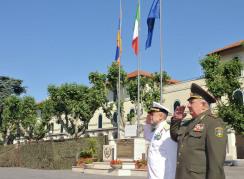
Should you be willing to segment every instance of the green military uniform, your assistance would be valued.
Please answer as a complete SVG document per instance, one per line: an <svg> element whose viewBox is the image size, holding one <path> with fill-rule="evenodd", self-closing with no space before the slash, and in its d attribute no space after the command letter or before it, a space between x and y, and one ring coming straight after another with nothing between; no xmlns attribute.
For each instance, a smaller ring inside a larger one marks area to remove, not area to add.
<svg viewBox="0 0 244 179"><path fill-rule="evenodd" d="M194 119L192 119L184 123L178 120L171 119L171 125L170 130L172 139L178 142L177 161L176 175L175 179L225 179L224 169L223 168L226 152L227 135L225 129L223 121L219 118L215 117L209 110L202 113ZM196 93L193 94L196 95Z"/></svg>

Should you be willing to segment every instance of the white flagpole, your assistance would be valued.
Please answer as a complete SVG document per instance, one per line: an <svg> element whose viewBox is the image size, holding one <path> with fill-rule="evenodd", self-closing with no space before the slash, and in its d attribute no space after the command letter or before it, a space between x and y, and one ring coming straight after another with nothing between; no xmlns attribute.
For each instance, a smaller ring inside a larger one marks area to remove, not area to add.
<svg viewBox="0 0 244 179"><path fill-rule="evenodd" d="M117 64L119 64L119 68L118 83L118 105L117 114L118 112L117 117L117 138L120 139L120 123L121 117L120 112L121 114L120 109L120 99L121 101L120 96L121 98L120 91L120 82L121 84L120 80L121 76L120 78L120 71L121 55L121 51L120 49L119 56L120 62ZM119 23L120 29L120 38L121 40L122 29L121 31L122 17L122 13L121 0L120 1L120 25ZM121 45L120 48L122 48Z"/></svg>
<svg viewBox="0 0 244 179"><path fill-rule="evenodd" d="M163 30L162 27L162 19L163 21L162 12L162 1L164 0L160 0L160 20L159 18L160 22L160 102L162 105L163 99L162 92L163 88L162 90L163 87L162 82L163 84L162 80L163 70L163 46L162 35L163 37L162 30Z"/></svg>
<svg viewBox="0 0 244 179"><path fill-rule="evenodd" d="M137 73L138 71L137 75L138 83L138 87L137 91L138 89L137 98L137 132L139 128L140 118L140 112L141 114L140 109L140 67L141 63L140 48L140 13L141 15L140 8L140 0L138 0L139 15L138 28L138 62L137 69L138 67ZM139 134L138 131L137 134Z"/></svg>

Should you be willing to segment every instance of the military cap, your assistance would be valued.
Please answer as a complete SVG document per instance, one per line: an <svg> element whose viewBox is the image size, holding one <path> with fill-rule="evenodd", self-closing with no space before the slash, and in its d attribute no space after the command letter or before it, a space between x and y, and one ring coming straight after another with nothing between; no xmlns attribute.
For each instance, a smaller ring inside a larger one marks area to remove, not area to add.
<svg viewBox="0 0 244 179"><path fill-rule="evenodd" d="M194 83L193 82L191 86L191 90L190 97L189 96L188 101L192 99L203 99L209 103L209 104L217 102L216 101L216 100L210 93L206 91L198 85Z"/></svg>
<svg viewBox="0 0 244 179"><path fill-rule="evenodd" d="M168 113L170 113L169 109L165 107L159 103L155 102L153 102L152 106L148 112L150 113L153 112L162 112L168 115Z"/></svg>

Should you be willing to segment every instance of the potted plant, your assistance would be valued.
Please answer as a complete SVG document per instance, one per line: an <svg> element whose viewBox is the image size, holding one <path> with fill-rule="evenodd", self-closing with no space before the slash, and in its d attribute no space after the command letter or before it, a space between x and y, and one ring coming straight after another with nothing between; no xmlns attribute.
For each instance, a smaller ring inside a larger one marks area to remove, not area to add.
<svg viewBox="0 0 244 179"><path fill-rule="evenodd" d="M121 169L122 167L122 161L120 160L111 160L110 162L110 166L114 169Z"/></svg>
<svg viewBox="0 0 244 179"><path fill-rule="evenodd" d="M84 159L81 158L76 161L76 166L81 167L83 167L84 163Z"/></svg>
<svg viewBox="0 0 244 179"><path fill-rule="evenodd" d="M79 155L80 158L92 158L92 151L88 151L90 150L86 151L88 150L82 150Z"/></svg>
<svg viewBox="0 0 244 179"><path fill-rule="evenodd" d="M93 162L97 161L95 160L97 159L93 158L92 151L88 150L83 150L79 153L79 157L81 157L77 160L76 164L77 162L77 166L83 167L85 168L89 168L93 167Z"/></svg>
<svg viewBox="0 0 244 179"><path fill-rule="evenodd" d="M93 166L93 159L86 159L84 162L84 168L89 169L89 168L93 168L94 164Z"/></svg>
<svg viewBox="0 0 244 179"><path fill-rule="evenodd" d="M136 169L147 169L147 161L145 160L137 160L136 159L135 164Z"/></svg>

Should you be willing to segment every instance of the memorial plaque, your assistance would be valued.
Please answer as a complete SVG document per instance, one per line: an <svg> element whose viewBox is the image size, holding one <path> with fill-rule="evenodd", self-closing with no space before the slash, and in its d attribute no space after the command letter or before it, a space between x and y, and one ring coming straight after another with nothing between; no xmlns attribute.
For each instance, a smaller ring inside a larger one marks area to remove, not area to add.
<svg viewBox="0 0 244 179"><path fill-rule="evenodd" d="M132 139L120 139L122 140L118 140L117 143L117 158L122 158L133 159L134 157L134 140Z"/></svg>
<svg viewBox="0 0 244 179"><path fill-rule="evenodd" d="M114 155L113 157L114 153L114 146L110 145L103 145L103 161L110 161L114 159Z"/></svg>

